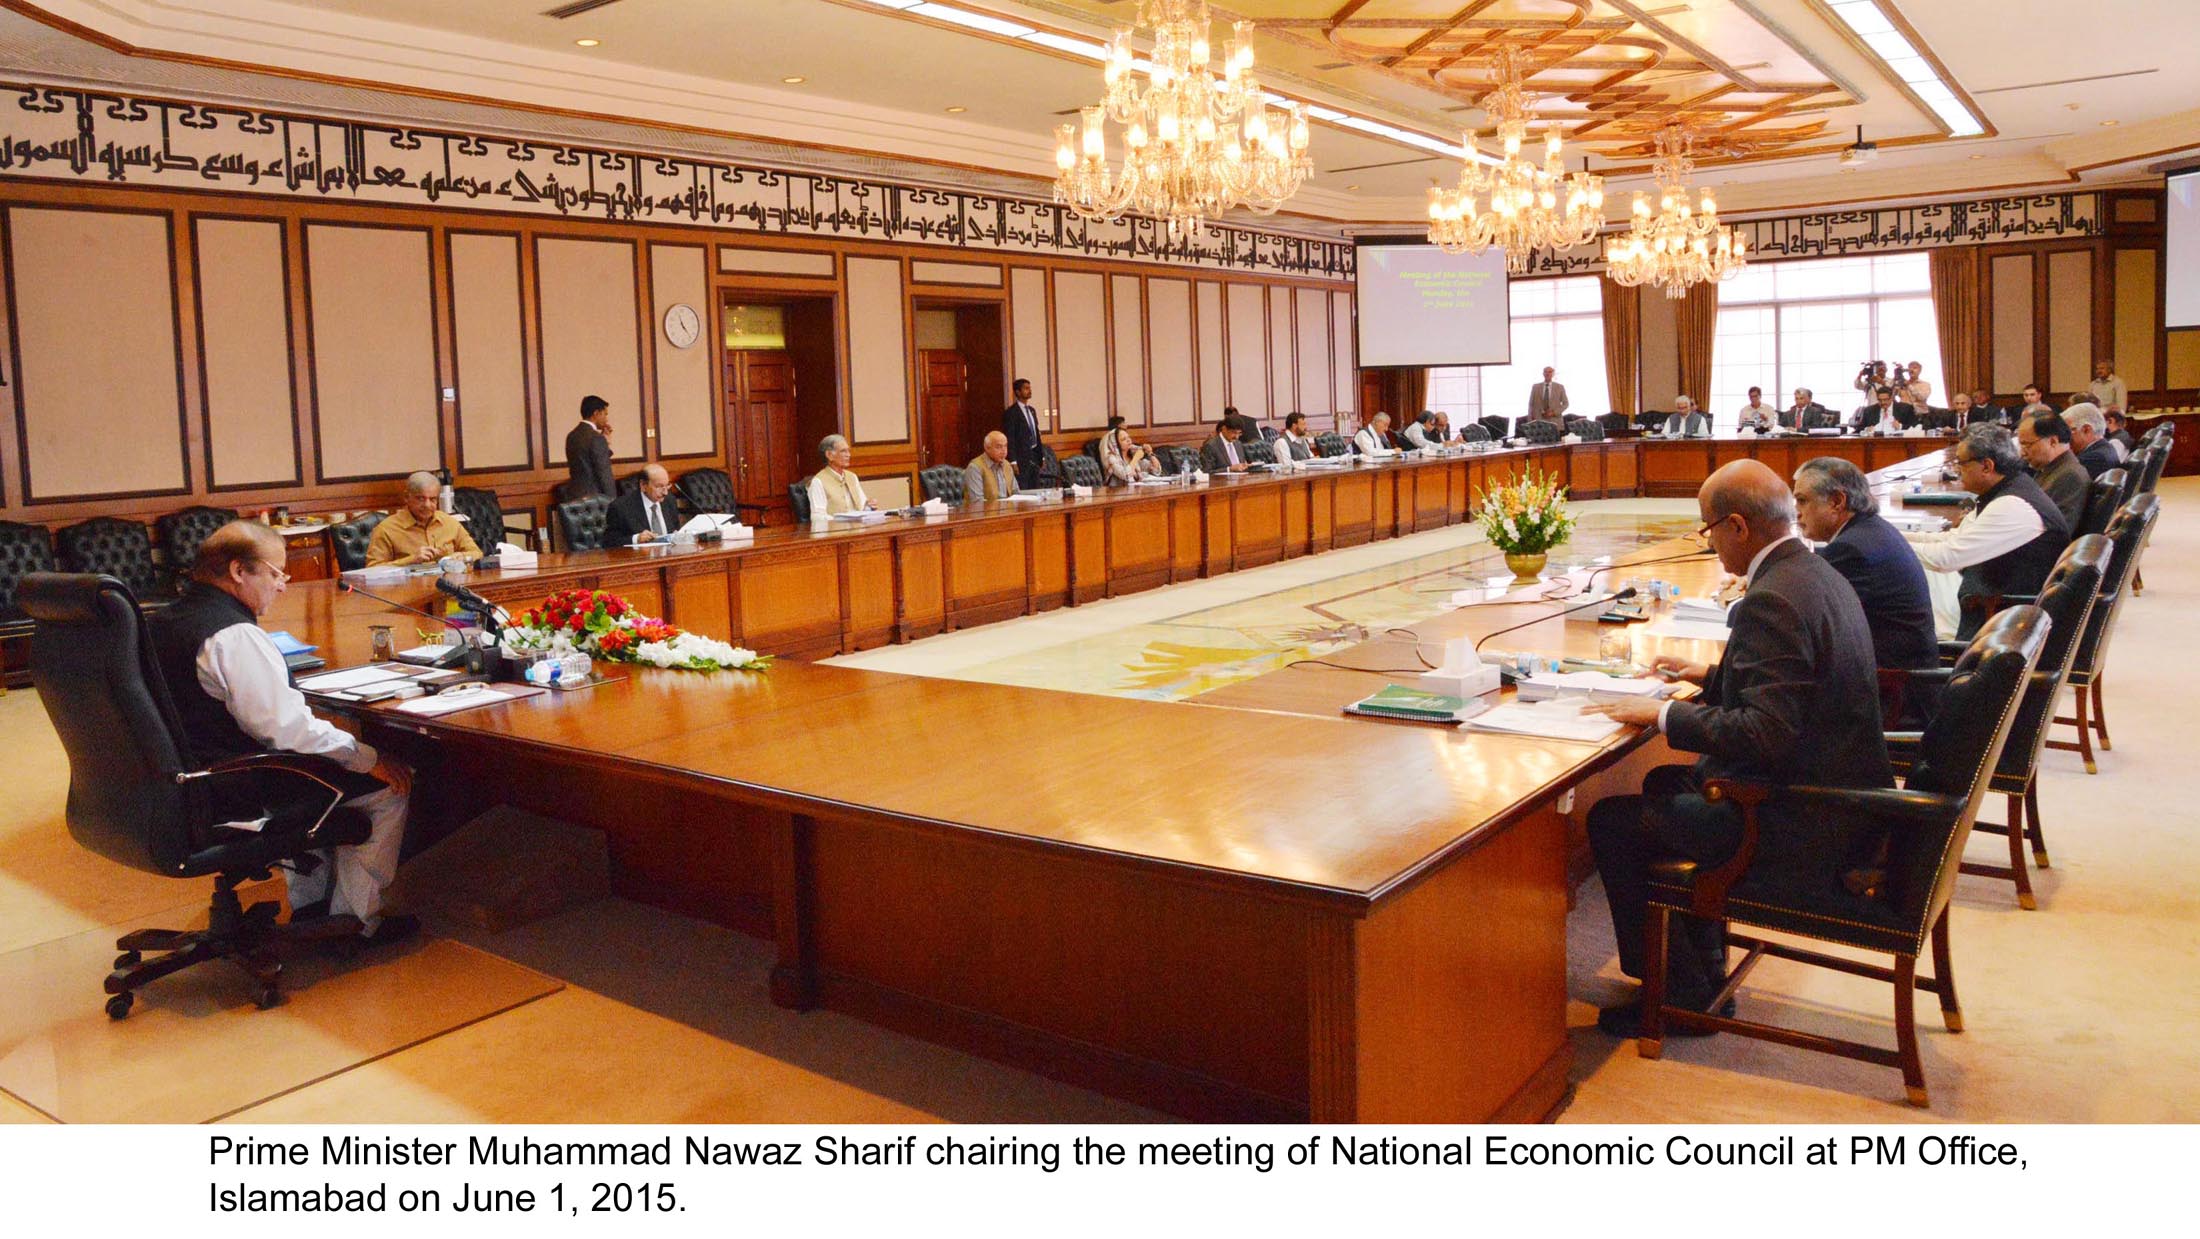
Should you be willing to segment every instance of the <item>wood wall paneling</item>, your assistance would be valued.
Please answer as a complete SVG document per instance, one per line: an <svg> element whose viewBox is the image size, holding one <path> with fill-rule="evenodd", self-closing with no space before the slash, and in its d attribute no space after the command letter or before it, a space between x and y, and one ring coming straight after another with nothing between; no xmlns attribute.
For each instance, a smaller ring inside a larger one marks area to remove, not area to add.
<svg viewBox="0 0 2200 1239"><path fill-rule="evenodd" d="M1333 353L1330 340L1331 322L1327 293L1322 290L1301 288L1290 292L1296 301L1297 398L1286 412L1299 411L1315 418L1334 412Z"/></svg>
<svg viewBox="0 0 2200 1239"><path fill-rule="evenodd" d="M24 492L30 500L182 492L189 485L171 218L167 213L18 208L8 211L9 278L17 353L13 365Z"/></svg>
<svg viewBox="0 0 2200 1239"><path fill-rule="evenodd" d="M297 485L302 479L297 425L287 249L284 226L278 221L202 217L194 220L194 277L201 360L201 400L206 429L206 474L211 490L264 484Z"/></svg>
<svg viewBox="0 0 2200 1239"><path fill-rule="evenodd" d="M911 263L910 278L912 282L999 288L1002 283L1002 269L999 265L927 261L918 260Z"/></svg>
<svg viewBox="0 0 2200 1239"><path fill-rule="evenodd" d="M610 403L614 459L633 462L644 458L635 243L538 236L536 250L541 388L547 432L547 460L554 465L565 464L564 434L576 419L582 397L597 394Z"/></svg>
<svg viewBox="0 0 2200 1239"><path fill-rule="evenodd" d="M1266 348L1268 331L1263 290L1259 285L1233 283L1227 287L1228 359L1228 403L1248 416L1265 417L1269 404L1269 374Z"/></svg>
<svg viewBox="0 0 2200 1239"><path fill-rule="evenodd" d="M529 468L533 460L531 427L539 420L530 416L525 365L524 308L519 237L515 235L454 232L447 233L456 360L459 466L461 471L515 470Z"/></svg>
<svg viewBox="0 0 2200 1239"><path fill-rule="evenodd" d="M909 387L912 364L907 337L902 267L900 261L850 257L846 263L847 346L845 350L850 382L850 434L857 444L900 443L911 440Z"/></svg>
<svg viewBox="0 0 2200 1239"><path fill-rule="evenodd" d="M1271 287L1266 290L1269 317L1268 342L1270 372L1269 403L1265 411L1243 410L1250 415L1279 419L1298 405L1296 350L1296 337L1293 325L1293 291L1284 287Z"/></svg>
<svg viewBox="0 0 2200 1239"><path fill-rule="evenodd" d="M1146 310L1142 297L1140 277L1133 275L1110 276L1110 305L1113 332L1114 412L1123 416L1132 425L1145 425L1147 420L1146 383Z"/></svg>
<svg viewBox="0 0 2200 1239"><path fill-rule="evenodd" d="M2131 393L2156 390L2159 355L2156 344L2162 333L2157 295L2159 250L2152 248L2121 248L2114 251L2112 274L2114 291L2112 358Z"/></svg>
<svg viewBox="0 0 2200 1239"><path fill-rule="evenodd" d="M2031 253L1996 255L1988 262L1990 332L1990 366L1994 393L2016 393L2028 384L2047 380L2035 375L2033 301L2034 257ZM1645 312L1651 299L1645 299Z"/></svg>
<svg viewBox="0 0 2200 1239"><path fill-rule="evenodd" d="M1051 318L1048 306L1047 271L1038 268L1016 267L1010 273L1011 296L1010 329L1014 376L1029 380L1033 386L1033 405L1043 413L1056 407L1050 353L1049 329Z"/></svg>
<svg viewBox="0 0 2200 1239"><path fill-rule="evenodd" d="M2091 378L2094 356L2093 333L2093 253L2089 250L2067 250L2047 255L2047 313L2048 383L2052 391L2065 392L2085 388Z"/></svg>
<svg viewBox="0 0 2200 1239"><path fill-rule="evenodd" d="M1196 283L1197 407L1193 421L1210 422L1219 417L1224 406L1230 403L1228 387L1227 331L1224 314L1223 286L1216 282L1202 281Z"/></svg>
<svg viewBox="0 0 2200 1239"><path fill-rule="evenodd" d="M717 417L714 405L714 339L719 333L702 246L655 244L649 248L653 299L650 332L655 364L658 439L657 455L665 458L710 456L717 451ZM692 308L703 324L702 335L688 348L675 348L664 332L665 316L675 304Z"/></svg>
<svg viewBox="0 0 2200 1239"><path fill-rule="evenodd" d="M861 478L865 494L881 508L895 508L911 506L913 495L910 477L905 472L895 474Z"/></svg>
<svg viewBox="0 0 2200 1239"><path fill-rule="evenodd" d="M428 230L314 223L305 228L314 417L321 480L398 477L415 470L438 468L443 461Z"/></svg>
<svg viewBox="0 0 2200 1239"><path fill-rule="evenodd" d="M1334 290L1330 295L1332 327L1334 410L1340 414L1355 412L1358 406L1358 374L1356 362L1356 329L1352 294Z"/></svg>
<svg viewBox="0 0 2200 1239"><path fill-rule="evenodd" d="M2200 388L2200 328L2165 332L2167 360L2166 370L2168 387L2175 389Z"/></svg>
<svg viewBox="0 0 2200 1239"><path fill-rule="evenodd" d="M741 273L832 278L835 274L833 253L823 252L720 246L718 253L719 270L723 273Z"/></svg>
<svg viewBox="0 0 2200 1239"><path fill-rule="evenodd" d="M1150 422L1155 425L1188 423L1196 420L1199 402L1194 361L1194 333L1191 305L1191 284L1185 280L1153 278L1146 282L1152 405Z"/></svg>
<svg viewBox="0 0 2200 1239"><path fill-rule="evenodd" d="M1096 429L1104 426L1109 409L1108 348L1109 326L1106 313L1104 276L1080 271L1056 271L1052 279L1056 348L1054 366L1059 412L1057 426L1062 429Z"/></svg>

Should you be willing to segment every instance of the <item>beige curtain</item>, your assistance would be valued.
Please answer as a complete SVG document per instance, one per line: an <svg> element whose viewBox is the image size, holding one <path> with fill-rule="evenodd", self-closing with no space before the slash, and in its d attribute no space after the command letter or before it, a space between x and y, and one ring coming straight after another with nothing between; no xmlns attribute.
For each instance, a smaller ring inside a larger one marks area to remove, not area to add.
<svg viewBox="0 0 2200 1239"><path fill-rule="evenodd" d="M1608 381L1608 410L1632 416L1639 412L1640 368L1640 288L1621 285L1607 277L1600 276L1603 313L1604 352Z"/></svg>
<svg viewBox="0 0 2200 1239"><path fill-rule="evenodd" d="M1717 282L1702 282L1690 286L1678 309L1677 326L1681 391L1692 398L1700 410L1710 413L1709 396L1719 296Z"/></svg>
<svg viewBox="0 0 2200 1239"><path fill-rule="evenodd" d="M1985 329L1980 299L1976 249L1962 245L1929 250L1930 287L1942 364L1941 383L1937 394L1945 407L1954 393L1988 386L1980 346Z"/></svg>

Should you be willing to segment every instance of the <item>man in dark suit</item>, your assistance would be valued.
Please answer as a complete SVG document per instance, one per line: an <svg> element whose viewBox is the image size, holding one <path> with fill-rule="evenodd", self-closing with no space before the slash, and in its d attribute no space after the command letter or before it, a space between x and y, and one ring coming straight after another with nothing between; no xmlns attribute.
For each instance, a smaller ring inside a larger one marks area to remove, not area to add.
<svg viewBox="0 0 2200 1239"><path fill-rule="evenodd" d="M1225 414L1217 425L1216 433L1204 442L1200 450L1201 469L1209 474L1228 473L1241 473L1247 471L1248 463L1239 442L1244 432L1244 422L1234 411Z"/></svg>
<svg viewBox="0 0 2200 1239"><path fill-rule="evenodd" d="M1939 665L1936 633L1927 578L1916 554L1895 528L1882 518L1866 477L1853 462L1824 456L1806 462L1795 472L1794 485L1798 523L1805 537L1822 545L1818 555L1845 579L1857 595L1869 624L1876 665L1881 668L1930 669Z"/></svg>
<svg viewBox="0 0 2200 1239"><path fill-rule="evenodd" d="M569 501L595 495L610 497L616 493L611 450L608 439L611 430L608 403L601 396L590 395L583 398L580 407L581 421L570 430L564 443L570 472L564 498Z"/></svg>
<svg viewBox="0 0 2200 1239"><path fill-rule="evenodd" d="M2094 479L2111 469L2122 466L2124 454L2108 436L2105 416L2098 406L2090 402L2079 402L2066 409L2062 416L2070 430L2072 446L2089 479Z"/></svg>
<svg viewBox="0 0 2200 1239"><path fill-rule="evenodd" d="M1777 420L1780 428L1792 431L1803 432L1835 425L1837 420L1832 411L1814 400L1811 388L1797 388L1794 393L1794 403L1780 412Z"/></svg>
<svg viewBox="0 0 2200 1239"><path fill-rule="evenodd" d="M680 527L676 507L671 498L671 482L668 472L660 465L653 463L646 466L641 484L614 500L607 513L603 545L608 548L665 541Z"/></svg>
<svg viewBox="0 0 2200 1239"><path fill-rule="evenodd" d="M1029 489L1039 486L1041 432L1035 407L1031 404L1032 386L1028 379L1017 378L1012 387L1014 402L1003 412L1001 428L1008 441L1009 460L1017 470L1020 488Z"/></svg>
<svg viewBox="0 0 2200 1239"><path fill-rule="evenodd" d="M1724 567L1745 580L1745 593L1729 612L1730 636L1719 662L1709 667L1662 655L1655 665L1704 689L1695 699L1663 702L1633 699L1585 708L1630 724L1659 727L1675 749L1702 754L1693 767L1665 766L1650 772L1641 795L1606 798L1590 810L1588 833L1609 902L1623 971L1639 978L1645 966L1643 933L1651 865L1678 855L1711 867L1730 858L1740 844L1741 815L1731 802L1711 803L1700 792L1705 779L1727 777L1777 784L1886 788L1893 785L1881 724L1870 629L1854 590L1796 536L1794 497L1779 476L1760 462L1742 459L1716 470L1698 492L1703 531ZM1878 841L1838 822L1803 822L1774 800L1760 814L1765 830L1744 888L1804 890L1840 882L1843 871L1870 855ZM1705 1009L1724 981L1723 927L1682 917L1670 942L1668 1002ZM1637 1035L1640 999L1600 1013L1599 1027L1622 1038Z"/></svg>
<svg viewBox="0 0 2200 1239"><path fill-rule="evenodd" d="M1851 424L1854 431L1860 434L1895 435L1918 425L1918 414L1914 406L1896 401L1894 389L1882 386L1874 390L1874 403L1859 410L1856 418Z"/></svg>

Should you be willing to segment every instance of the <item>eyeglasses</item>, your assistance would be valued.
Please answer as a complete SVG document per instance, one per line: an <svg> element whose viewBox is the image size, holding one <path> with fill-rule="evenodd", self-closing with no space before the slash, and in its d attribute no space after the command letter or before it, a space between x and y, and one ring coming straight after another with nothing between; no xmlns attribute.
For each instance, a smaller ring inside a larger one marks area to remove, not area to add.
<svg viewBox="0 0 2200 1239"><path fill-rule="evenodd" d="M259 564L269 572L279 584L287 584L291 578L285 567L280 566L265 560L258 560Z"/></svg>

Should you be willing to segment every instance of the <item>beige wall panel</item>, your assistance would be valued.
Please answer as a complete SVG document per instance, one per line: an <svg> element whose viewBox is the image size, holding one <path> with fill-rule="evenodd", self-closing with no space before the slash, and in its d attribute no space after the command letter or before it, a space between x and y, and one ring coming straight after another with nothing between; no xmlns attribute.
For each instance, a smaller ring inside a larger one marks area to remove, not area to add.
<svg viewBox="0 0 2200 1239"><path fill-rule="evenodd" d="M958 330L956 313L946 310L919 310L914 313L914 328L915 346L919 349L955 349L958 345Z"/></svg>
<svg viewBox="0 0 2200 1239"><path fill-rule="evenodd" d="M428 236L424 230L312 224L305 230L312 331L313 385L320 452L319 472L326 479L391 475L440 467L441 443Z"/></svg>
<svg viewBox="0 0 2200 1239"><path fill-rule="evenodd" d="M1679 364L1676 303L1660 294L1641 298L1640 320L1640 392L1645 410L1670 410L1679 392Z"/></svg>
<svg viewBox="0 0 2200 1239"><path fill-rule="evenodd" d="M1219 417L1224 406L1230 403L1228 396L1228 372L1225 356L1226 323L1225 319L1223 287L1218 283L1200 282L1195 285L1196 322L1198 353L1198 407L1194 420L1208 423Z"/></svg>
<svg viewBox="0 0 2200 1239"><path fill-rule="evenodd" d="M548 455L552 465L565 462L564 436L577 419L581 398L594 393L609 402L613 421L612 446L615 460L636 460L644 458L640 410L640 373L634 245L630 243L539 238L536 253L544 411L548 427Z"/></svg>
<svg viewBox="0 0 2200 1239"><path fill-rule="evenodd" d="M1327 293L1317 289L1295 290L1298 394L1292 409L1314 416L1333 412L1332 352L1330 344L1330 312Z"/></svg>
<svg viewBox="0 0 2200 1239"><path fill-rule="evenodd" d="M2117 372L2132 391L2154 389L2160 324L2156 306L2158 251L2151 249L2123 249L2115 251L2114 280L2113 358Z"/></svg>
<svg viewBox="0 0 2200 1239"><path fill-rule="evenodd" d="M897 473L890 475L875 477L865 477L861 479L866 496L881 508L904 508L912 505L913 501L910 479L907 474Z"/></svg>
<svg viewBox="0 0 2200 1239"><path fill-rule="evenodd" d="M1150 420L1152 424L1180 424L1195 421L1198 403L1193 362L1193 327L1191 305L1191 283L1181 280L1156 278L1148 281L1147 293L1153 404Z"/></svg>
<svg viewBox="0 0 2200 1239"><path fill-rule="evenodd" d="M1045 270L1015 267L1010 273L1011 293L1010 329L1014 376L1030 380L1033 386L1033 404L1043 412L1053 408L1055 401L1049 359L1047 280Z"/></svg>
<svg viewBox="0 0 2200 1239"><path fill-rule="evenodd" d="M852 436L857 443L904 442L910 439L908 381L911 363L904 335L905 305L900 262L896 260L848 258L846 265L848 339Z"/></svg>
<svg viewBox="0 0 2200 1239"><path fill-rule="evenodd" d="M1059 411L1058 428L1103 428L1109 411L1108 390L1107 320L1104 299L1103 276L1081 272L1056 272L1053 278L1055 324L1058 347L1055 358Z"/></svg>
<svg viewBox="0 0 2200 1239"><path fill-rule="evenodd" d="M998 288L1002 282L1002 269L998 266L926 261L911 262L910 277L913 282L991 287Z"/></svg>
<svg viewBox="0 0 2200 1239"><path fill-rule="evenodd" d="M20 372L24 458L30 474L30 498L181 489L186 485L180 422L176 328L168 216L17 208L8 211Z"/></svg>
<svg viewBox="0 0 2200 1239"><path fill-rule="evenodd" d="M450 249L459 421L460 469L475 470L526 467L531 459L530 420L527 400L518 236L451 234Z"/></svg>
<svg viewBox="0 0 2200 1239"><path fill-rule="evenodd" d="M1341 414L1356 410L1358 398L1358 379L1356 363L1356 345L1352 295L1344 292L1332 292L1330 296L1334 355L1333 374L1335 393L1335 410Z"/></svg>
<svg viewBox="0 0 2200 1239"><path fill-rule="evenodd" d="M2167 384L2174 389L2200 387L2200 328L2166 332Z"/></svg>
<svg viewBox="0 0 2200 1239"><path fill-rule="evenodd" d="M2092 253L2085 251L2054 253L2048 256L2049 384L2057 393L2085 387L2091 378L2094 355L2093 328Z"/></svg>
<svg viewBox="0 0 2200 1239"><path fill-rule="evenodd" d="M1268 361L1266 348L1267 320L1262 287L1249 284L1231 284L1227 286L1228 374L1228 404L1251 416L1264 417L1269 406Z"/></svg>
<svg viewBox="0 0 2200 1239"><path fill-rule="evenodd" d="M1147 424L1145 390L1147 357L1144 336L1145 314L1141 296L1141 281L1137 276L1111 276L1115 389L1114 411L1124 416L1133 425Z"/></svg>
<svg viewBox="0 0 2200 1239"><path fill-rule="evenodd" d="M213 486L222 487L260 483L293 483L299 480L283 228L278 222L208 219L195 222L194 229L206 399L206 421Z"/></svg>
<svg viewBox="0 0 2200 1239"><path fill-rule="evenodd" d="M1270 405L1266 413L1253 415L1278 418L1298 407L1298 394L1296 389L1295 334L1293 326L1293 295L1290 289L1272 288L1268 290L1269 336L1271 370Z"/></svg>
<svg viewBox="0 0 2200 1239"><path fill-rule="evenodd" d="M1996 256L1989 264L1991 369L1994 393L2014 394L2035 380L2033 349L2033 257L2028 254ZM1647 311L1651 298L1643 299Z"/></svg>
<svg viewBox="0 0 2200 1239"><path fill-rule="evenodd" d="M833 254L721 246L719 252L719 267L722 272L797 275L829 278L834 275Z"/></svg>
<svg viewBox="0 0 2200 1239"><path fill-rule="evenodd" d="M655 355L656 396L658 411L658 455L663 456L702 455L715 450L711 322L714 317L704 248L654 244L650 251L653 309L650 334ZM692 309L705 326L692 345L684 349L673 346L662 329L666 314L677 303Z"/></svg>

